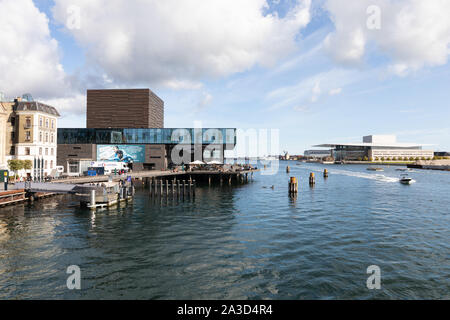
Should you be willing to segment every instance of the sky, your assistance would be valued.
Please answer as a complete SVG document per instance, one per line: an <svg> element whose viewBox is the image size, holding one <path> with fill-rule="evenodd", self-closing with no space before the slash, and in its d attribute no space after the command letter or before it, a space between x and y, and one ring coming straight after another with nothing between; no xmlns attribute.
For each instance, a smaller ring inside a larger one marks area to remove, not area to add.
<svg viewBox="0 0 450 320"><path fill-rule="evenodd" d="M292 154L301 154L315 144L339 142L357 142L368 134L397 134L398 141L428 144L435 150L450 150L450 67L448 61L450 50L450 0L248 0L244 1L216 0L0 0L0 92L11 98L30 92L35 99L56 107L62 115L58 127L85 127L86 89L113 88L149 88L165 101L165 128L192 127L200 120L203 127L219 127L262 130L279 130L279 152L285 150Z"/></svg>

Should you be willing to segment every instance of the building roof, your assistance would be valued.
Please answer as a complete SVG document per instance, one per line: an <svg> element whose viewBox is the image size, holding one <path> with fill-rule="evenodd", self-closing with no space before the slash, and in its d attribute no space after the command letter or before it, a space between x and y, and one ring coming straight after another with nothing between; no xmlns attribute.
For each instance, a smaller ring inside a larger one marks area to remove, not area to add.
<svg viewBox="0 0 450 320"><path fill-rule="evenodd" d="M363 147L376 147L397 148L416 148L423 147L424 145L409 143L389 143L391 144L385 143L334 143L330 144L325 144L315 145L312 147L329 148L335 148L338 146L344 146Z"/></svg>
<svg viewBox="0 0 450 320"><path fill-rule="evenodd" d="M40 102L34 101L30 102L24 101L19 101L21 102L17 102L17 104L15 108L15 111L37 111L45 113L59 117L60 115L57 110L53 107Z"/></svg>
<svg viewBox="0 0 450 320"><path fill-rule="evenodd" d="M357 143L340 143L322 144L313 146L313 147L330 148L336 148L337 146L358 147L366 147L389 148L395 148L406 149L411 148L415 149L423 147L424 145L413 143L398 143L395 135L372 135L363 137L363 142Z"/></svg>

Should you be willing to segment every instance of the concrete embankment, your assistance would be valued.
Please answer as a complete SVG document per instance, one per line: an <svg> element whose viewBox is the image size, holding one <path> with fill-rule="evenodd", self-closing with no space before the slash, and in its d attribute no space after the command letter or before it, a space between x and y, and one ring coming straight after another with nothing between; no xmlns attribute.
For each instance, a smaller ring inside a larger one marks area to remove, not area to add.
<svg viewBox="0 0 450 320"><path fill-rule="evenodd" d="M426 161L420 160L422 161L417 161L416 163L409 165L408 164L408 168L424 169L429 170L437 170L450 171L450 160L436 160Z"/></svg>

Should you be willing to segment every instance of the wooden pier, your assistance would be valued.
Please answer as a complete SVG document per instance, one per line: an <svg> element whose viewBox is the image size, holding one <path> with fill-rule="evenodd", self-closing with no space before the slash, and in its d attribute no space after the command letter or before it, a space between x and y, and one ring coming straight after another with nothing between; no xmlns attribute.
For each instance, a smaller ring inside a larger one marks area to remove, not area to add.
<svg viewBox="0 0 450 320"><path fill-rule="evenodd" d="M253 174L258 169L252 169L248 170L224 171L199 170L178 172L168 171L147 171L128 173L124 175L101 176L89 177L82 177L62 179L55 180L50 183L35 183L23 182L15 185L16 190L4 192L0 192L0 206L11 205L20 203L26 200L32 202L36 199L66 193L74 193L74 188L80 185L107 182L113 182L124 181L125 178L130 177L134 185L142 185L149 188L149 197L154 198L161 198L182 200L195 199L196 189L197 185L201 184L210 186L215 185L226 186L239 185L247 183L253 179ZM130 197L116 197L110 201L95 201L90 205L91 200L84 201L93 209L115 205L123 201L131 201Z"/></svg>
<svg viewBox="0 0 450 320"><path fill-rule="evenodd" d="M170 171L146 171L127 173L124 175L111 175L113 181L118 181L124 179L124 177L130 176L135 180L139 180L144 181L151 178L160 179L171 179L175 178L178 180L195 180L199 183L205 182L209 184L212 184L216 182L224 184L243 183L247 182L253 178L253 173L260 170L254 169L253 170L231 171L227 171L223 172L219 171L210 171L206 170L174 172ZM79 184L97 182L103 182L108 181L109 176L95 176L93 177L75 177L71 178L54 180L52 183L64 183Z"/></svg>
<svg viewBox="0 0 450 320"><path fill-rule="evenodd" d="M32 202L35 200L50 197L56 195L55 193L46 193L42 192L31 194L27 193L26 190L20 189L18 190L4 191L0 192L0 207L4 207L5 206L18 204L22 203L26 201L28 202Z"/></svg>

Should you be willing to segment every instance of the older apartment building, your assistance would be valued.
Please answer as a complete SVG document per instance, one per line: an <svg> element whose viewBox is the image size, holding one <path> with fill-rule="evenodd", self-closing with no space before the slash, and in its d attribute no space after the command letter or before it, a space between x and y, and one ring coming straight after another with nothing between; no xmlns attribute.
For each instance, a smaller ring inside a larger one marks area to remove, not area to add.
<svg viewBox="0 0 450 320"><path fill-rule="evenodd" d="M57 121L60 116L58 112L54 107L35 101L24 101L19 98L11 102L0 102L0 123L2 123L3 130L1 130L0 141L1 146L0 159L2 166L7 166L7 161L11 159L31 160L33 164L33 169L28 171L22 170L18 175L25 176L34 176L36 171L36 167L40 167L43 176L50 175L56 168L57 142Z"/></svg>

